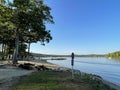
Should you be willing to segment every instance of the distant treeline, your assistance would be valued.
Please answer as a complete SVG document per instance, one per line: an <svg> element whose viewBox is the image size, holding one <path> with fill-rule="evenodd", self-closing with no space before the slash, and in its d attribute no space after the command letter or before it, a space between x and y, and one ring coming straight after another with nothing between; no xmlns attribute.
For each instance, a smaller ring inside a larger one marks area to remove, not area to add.
<svg viewBox="0 0 120 90"><path fill-rule="evenodd" d="M39 57L71 57L71 55L60 55L48 54L43 54L35 53L31 53L31 55ZM105 55L104 54L100 55L96 54L90 54L86 55L75 55L75 57L104 57Z"/></svg>
<svg viewBox="0 0 120 90"><path fill-rule="evenodd" d="M105 55L103 53L102 55L96 54L90 54L86 55L75 55L78 57L105 57Z"/></svg>
<svg viewBox="0 0 120 90"><path fill-rule="evenodd" d="M116 58L120 58L120 51L116 51L116 52L105 54L93 54L81 55L75 54L75 57L107 57ZM43 54L35 53L31 53L32 56L41 57L71 57L71 55L62 55L48 54Z"/></svg>
<svg viewBox="0 0 120 90"><path fill-rule="evenodd" d="M115 51L117 52L110 53L105 56L107 57L116 58L120 58L120 51Z"/></svg>

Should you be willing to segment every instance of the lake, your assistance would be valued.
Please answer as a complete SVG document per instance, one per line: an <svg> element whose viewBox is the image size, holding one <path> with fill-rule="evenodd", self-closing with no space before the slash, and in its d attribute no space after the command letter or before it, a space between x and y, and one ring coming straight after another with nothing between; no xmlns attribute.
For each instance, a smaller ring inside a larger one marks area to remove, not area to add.
<svg viewBox="0 0 120 90"><path fill-rule="evenodd" d="M120 62L119 60L109 59L101 57L97 58L94 58L90 57L92 58L88 57L90 58L86 57L88 58L84 57L86 58L82 57L76 57L74 63L74 69L75 69L85 72L95 74L100 76L104 79L111 82L116 84L120 86ZM62 66L71 68L71 58L67 58L66 60L48 60L48 62L49 62L60 65Z"/></svg>

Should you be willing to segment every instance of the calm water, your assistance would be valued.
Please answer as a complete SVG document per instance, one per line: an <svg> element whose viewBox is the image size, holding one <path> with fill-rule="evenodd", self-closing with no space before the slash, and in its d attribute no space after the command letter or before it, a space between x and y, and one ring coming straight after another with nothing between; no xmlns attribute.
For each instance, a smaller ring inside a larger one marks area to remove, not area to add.
<svg viewBox="0 0 120 90"><path fill-rule="evenodd" d="M84 72L95 74L100 76L104 79L114 83L118 85L120 85L120 61L118 60L103 58L75 58L74 69L77 69ZM62 66L71 68L71 59L69 58L66 59L68 60L48 60L48 62L49 62L60 65Z"/></svg>

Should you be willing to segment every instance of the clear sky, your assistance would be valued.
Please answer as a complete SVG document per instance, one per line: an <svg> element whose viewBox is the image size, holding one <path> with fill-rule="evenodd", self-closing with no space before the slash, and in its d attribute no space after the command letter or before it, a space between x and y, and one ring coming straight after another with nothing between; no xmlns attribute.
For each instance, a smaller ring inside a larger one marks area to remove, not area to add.
<svg viewBox="0 0 120 90"><path fill-rule="evenodd" d="M40 43L34 44L31 45L31 52L51 54L71 54L71 52L74 52L76 54L103 54L120 50L120 0L45 0L49 7L50 6L52 8L51 13L54 18L54 20L55 24L51 25L47 25L47 29L49 29L51 30L51 34L53 38L54 39L44 46L40 45Z"/></svg>

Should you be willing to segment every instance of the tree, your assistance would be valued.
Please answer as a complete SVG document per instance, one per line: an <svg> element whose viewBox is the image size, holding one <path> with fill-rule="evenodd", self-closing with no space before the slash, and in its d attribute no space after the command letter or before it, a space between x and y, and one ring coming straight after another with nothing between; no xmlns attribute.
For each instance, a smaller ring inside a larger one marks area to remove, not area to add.
<svg viewBox="0 0 120 90"><path fill-rule="evenodd" d="M13 36L12 27L13 29L13 24L11 23L9 19L10 19L12 15L12 11L14 11L9 7L7 7L9 6L5 3L10 0L4 1L6 0L0 0L0 40L1 40L0 44L2 44L2 56L4 60L4 56L5 46L10 43L11 43L11 39L13 42L12 34Z"/></svg>
<svg viewBox="0 0 120 90"><path fill-rule="evenodd" d="M50 12L51 8L44 4L43 1L44 0L13 0L13 2L8 2L8 6L9 6L8 8L6 4L1 4L1 6L7 7L9 10L10 15L8 15L8 20L7 18L6 23L8 23L11 28L11 26L13 27L9 30L14 32L15 45L14 54L13 64L16 64L17 62L17 58L19 47L19 43L21 38L22 42L26 42L29 41L29 44L34 42L38 42L39 40L44 46L44 42L49 42L52 38L50 34L50 30L46 30L46 23L55 23L53 22L53 18L50 14ZM27 40L23 37L28 37L30 38L29 39L27 38ZM7 15L6 12L2 15ZM32 35L32 36L33 37L29 37L30 35ZM1 10L6 11L6 10L1 9ZM5 26L8 28L8 27L6 24ZM7 0L4 0L1 2L5 1ZM3 26L2 29L3 31ZM6 30L8 30L7 28ZM31 34L35 34L33 35Z"/></svg>

